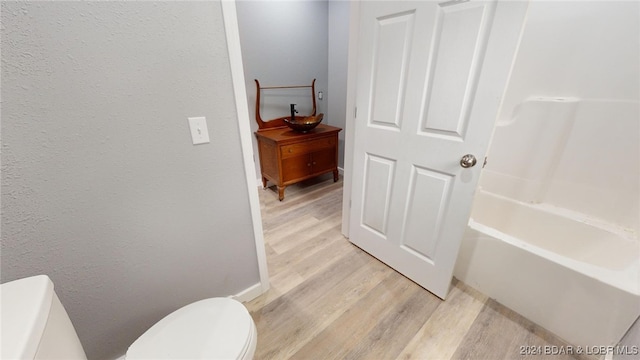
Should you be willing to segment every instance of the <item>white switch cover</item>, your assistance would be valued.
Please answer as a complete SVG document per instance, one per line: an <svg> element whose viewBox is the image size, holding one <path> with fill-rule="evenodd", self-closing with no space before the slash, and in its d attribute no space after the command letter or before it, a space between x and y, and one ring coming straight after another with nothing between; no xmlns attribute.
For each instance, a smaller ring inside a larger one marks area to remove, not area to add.
<svg viewBox="0 0 640 360"><path fill-rule="evenodd" d="M193 144L202 144L210 142L206 119L205 117L190 117L188 119L192 138Z"/></svg>

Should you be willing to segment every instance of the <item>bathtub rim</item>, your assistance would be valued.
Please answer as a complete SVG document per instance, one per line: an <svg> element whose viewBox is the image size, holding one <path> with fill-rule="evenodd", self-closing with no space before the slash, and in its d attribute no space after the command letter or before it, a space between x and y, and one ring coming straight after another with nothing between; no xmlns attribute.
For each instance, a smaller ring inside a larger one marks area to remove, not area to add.
<svg viewBox="0 0 640 360"><path fill-rule="evenodd" d="M490 226L477 222L473 217L473 211L468 223L470 228L483 234L530 252L536 255L549 260L572 271L575 271L608 285L615 287L632 295L640 297L640 257L634 261L624 270L617 271L579 261L551 251L530 243L525 240L512 236ZM506 201L510 201L523 206L534 207L529 204L518 201L485 191L482 191L489 196L494 196ZM589 223L583 222L585 225L592 226L607 231L609 230ZM629 241L629 238L622 237L625 241ZM580 221L575 219L569 218L573 221ZM611 233L620 236L620 233ZM474 201L474 206L478 205ZM538 208L535 210L542 210Z"/></svg>
<svg viewBox="0 0 640 360"><path fill-rule="evenodd" d="M473 218L473 210L476 204L476 200L481 196L488 196L493 197L521 206L534 210L544 212L570 220L594 227L618 236L625 241L634 242L640 242L639 235L634 229L625 227L621 225L613 224L604 220L576 211L564 208L548 203L535 203L523 201L511 198L507 196L486 190L479 186L474 196L474 202L472 206L471 218Z"/></svg>

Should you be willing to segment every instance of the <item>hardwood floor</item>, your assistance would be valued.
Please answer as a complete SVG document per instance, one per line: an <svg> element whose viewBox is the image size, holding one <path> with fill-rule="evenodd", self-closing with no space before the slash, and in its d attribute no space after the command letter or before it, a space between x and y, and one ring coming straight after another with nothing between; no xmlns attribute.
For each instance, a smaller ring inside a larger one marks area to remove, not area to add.
<svg viewBox="0 0 640 360"><path fill-rule="evenodd" d="M259 190L271 287L268 292L246 304L257 326L258 340L255 359L484 359L545 358L561 360L577 358L570 355L544 355L544 346L555 346L556 350L566 349L567 344L543 329L457 280L447 299L443 301L348 242L341 233L342 180L334 184L331 178L323 177L315 180L288 187L283 202L278 201L275 189ZM543 354L520 354L524 350L542 350Z"/></svg>

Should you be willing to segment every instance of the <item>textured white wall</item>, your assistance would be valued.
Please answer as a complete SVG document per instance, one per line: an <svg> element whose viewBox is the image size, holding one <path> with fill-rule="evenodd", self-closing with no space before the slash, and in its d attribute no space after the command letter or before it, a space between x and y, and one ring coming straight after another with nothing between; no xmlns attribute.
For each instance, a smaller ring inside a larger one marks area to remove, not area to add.
<svg viewBox="0 0 640 360"><path fill-rule="evenodd" d="M95 359L116 358L151 325L170 312L190 302L207 297L232 295L259 282L256 254L220 4L216 2L2 2L2 110L2 282L42 273L49 275L78 332L89 358ZM192 146L187 121L188 116L207 116L211 144Z"/></svg>
<svg viewBox="0 0 640 360"><path fill-rule="evenodd" d="M521 44L489 154L489 160L480 185L491 191L529 202L543 202L578 212L625 228L631 236L636 236L639 229L638 202L640 195L640 82L640 36L640 3L620 1L535 1L531 3Z"/></svg>
<svg viewBox="0 0 640 360"><path fill-rule="evenodd" d="M295 85L311 85L311 80L316 79L315 92L323 91L327 97L328 47L328 0L293 1L289 0L265 1L242 0L237 2L237 10L248 102L252 133L258 129L255 120L256 85L253 79L258 79L262 86ZM297 103L301 115L311 109L311 90L291 90L287 92L270 90L267 94L263 93L261 115L264 120L289 115L289 103ZM334 124L328 116L326 100L317 100L317 112L326 114L323 123ZM253 145L257 174L260 174L257 144L254 136Z"/></svg>

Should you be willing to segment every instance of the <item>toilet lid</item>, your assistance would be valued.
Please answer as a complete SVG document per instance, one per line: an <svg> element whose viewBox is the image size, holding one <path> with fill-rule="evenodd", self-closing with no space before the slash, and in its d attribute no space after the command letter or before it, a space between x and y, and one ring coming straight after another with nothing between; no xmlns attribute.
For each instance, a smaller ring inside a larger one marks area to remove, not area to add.
<svg viewBox="0 0 640 360"><path fill-rule="evenodd" d="M190 304L168 315L149 329L130 346L126 354L126 359L235 359L241 357L247 349L252 336L253 326L253 321L247 310L242 304L235 300L227 298L210 298Z"/></svg>

